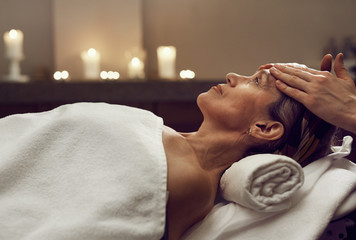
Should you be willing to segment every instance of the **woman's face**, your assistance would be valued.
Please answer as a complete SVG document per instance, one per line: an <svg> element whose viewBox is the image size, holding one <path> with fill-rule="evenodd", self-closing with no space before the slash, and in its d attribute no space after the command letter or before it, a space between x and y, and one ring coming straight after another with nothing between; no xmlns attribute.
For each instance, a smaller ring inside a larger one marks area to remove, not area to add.
<svg viewBox="0 0 356 240"><path fill-rule="evenodd" d="M278 100L281 94L275 87L275 79L267 69L261 69L251 76L243 76L233 73L226 74L226 84L220 84L211 88L210 90L198 96L198 104L204 116L204 121L211 123L218 127L226 128L236 130L246 131L251 125L260 120L272 120L268 113L268 105Z"/></svg>

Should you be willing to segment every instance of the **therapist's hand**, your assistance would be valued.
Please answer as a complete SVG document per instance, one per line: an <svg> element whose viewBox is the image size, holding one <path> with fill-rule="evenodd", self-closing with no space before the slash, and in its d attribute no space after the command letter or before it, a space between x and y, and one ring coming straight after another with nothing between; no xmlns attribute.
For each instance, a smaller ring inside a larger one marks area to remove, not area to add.
<svg viewBox="0 0 356 240"><path fill-rule="evenodd" d="M338 54L335 59L334 70L336 76L330 73L332 62L332 55L325 55L321 63L321 71L315 70L302 65L274 64L262 66L261 68L270 68L270 72L277 79L276 84L277 88L284 93L305 105L311 112L330 123L352 132L356 134L356 90L355 85L343 63L343 54Z"/></svg>

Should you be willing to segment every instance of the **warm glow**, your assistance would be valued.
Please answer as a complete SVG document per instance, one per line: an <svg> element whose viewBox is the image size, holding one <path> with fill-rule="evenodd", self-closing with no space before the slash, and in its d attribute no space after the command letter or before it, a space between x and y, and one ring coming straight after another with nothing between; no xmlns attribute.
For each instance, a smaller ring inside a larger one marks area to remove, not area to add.
<svg viewBox="0 0 356 240"><path fill-rule="evenodd" d="M158 66L158 74L160 78L165 79L175 79L176 77L176 63L175 65L176 57L176 48L173 46L160 46L157 48Z"/></svg>
<svg viewBox="0 0 356 240"><path fill-rule="evenodd" d="M65 70L61 72L61 75L62 79L66 80L67 79L69 78L69 74L67 70L66 72Z"/></svg>
<svg viewBox="0 0 356 240"><path fill-rule="evenodd" d="M119 79L120 75L118 72L114 72L113 77L115 80Z"/></svg>
<svg viewBox="0 0 356 240"><path fill-rule="evenodd" d="M9 31L9 37L13 39L16 39L18 36L18 32L14 29L13 29Z"/></svg>
<svg viewBox="0 0 356 240"><path fill-rule="evenodd" d="M63 71L57 71L53 74L53 78L58 81L61 80L67 80L69 77L69 72L65 70Z"/></svg>
<svg viewBox="0 0 356 240"><path fill-rule="evenodd" d="M109 79L113 79L114 74L113 71L109 71L108 73L108 77Z"/></svg>
<svg viewBox="0 0 356 240"><path fill-rule="evenodd" d="M138 67L140 65L140 61L137 57L133 57L135 58L132 58L131 63L132 65Z"/></svg>
<svg viewBox="0 0 356 240"><path fill-rule="evenodd" d="M56 71L53 76L55 80L58 80L56 81L61 80L61 72L60 71Z"/></svg>
<svg viewBox="0 0 356 240"><path fill-rule="evenodd" d="M108 78L108 74L107 71L102 71L100 74L101 79L107 80L106 79Z"/></svg>
<svg viewBox="0 0 356 240"><path fill-rule="evenodd" d="M193 71L189 70L182 70L180 73L180 77L183 79L193 79L195 77L195 73Z"/></svg>
<svg viewBox="0 0 356 240"><path fill-rule="evenodd" d="M171 53L171 48L169 47L164 47L163 50L163 54L166 55L170 55Z"/></svg>
<svg viewBox="0 0 356 240"><path fill-rule="evenodd" d="M90 48L88 51L88 56L91 56L92 57L96 55L96 50L94 48Z"/></svg>
<svg viewBox="0 0 356 240"><path fill-rule="evenodd" d="M111 80L115 80L119 79L120 75L117 71L102 71L100 74L101 79L105 80L107 79Z"/></svg>

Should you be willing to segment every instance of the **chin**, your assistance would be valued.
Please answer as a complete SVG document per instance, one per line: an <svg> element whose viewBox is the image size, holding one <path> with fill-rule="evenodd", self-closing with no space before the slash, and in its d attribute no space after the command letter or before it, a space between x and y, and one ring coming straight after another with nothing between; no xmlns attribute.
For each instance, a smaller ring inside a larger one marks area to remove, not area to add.
<svg viewBox="0 0 356 240"><path fill-rule="evenodd" d="M201 93L197 98L197 105L201 112L203 116L203 117L211 110L208 110L212 107L211 104L213 100L208 92L203 92L205 93Z"/></svg>
<svg viewBox="0 0 356 240"><path fill-rule="evenodd" d="M199 94L197 98L197 102L196 100L198 106L201 112L202 110L202 108L205 104L206 106L206 98L207 92L206 92Z"/></svg>

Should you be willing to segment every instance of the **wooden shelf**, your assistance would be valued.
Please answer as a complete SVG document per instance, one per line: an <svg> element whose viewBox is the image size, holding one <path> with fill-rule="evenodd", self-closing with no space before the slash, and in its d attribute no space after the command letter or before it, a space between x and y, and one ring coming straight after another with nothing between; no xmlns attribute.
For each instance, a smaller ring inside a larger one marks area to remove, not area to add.
<svg viewBox="0 0 356 240"><path fill-rule="evenodd" d="M0 82L0 118L17 113L38 112L50 110L58 106L65 104L79 102L105 102L115 104L121 104L148 110L163 118L165 124L179 131L193 131L197 130L201 123L202 119L201 113L196 103L196 100L199 94L206 91L215 85L223 81L158 81L150 80L152 81L129 82L131 81L73 82L42 82L16 83Z"/></svg>
<svg viewBox="0 0 356 240"><path fill-rule="evenodd" d="M98 102L111 102L115 103L126 102L172 102L195 101L198 95L207 90L218 83L217 81L151 81L129 82L129 81L77 82L42 82L16 83L0 82L0 104L21 104L70 103L83 101Z"/></svg>

